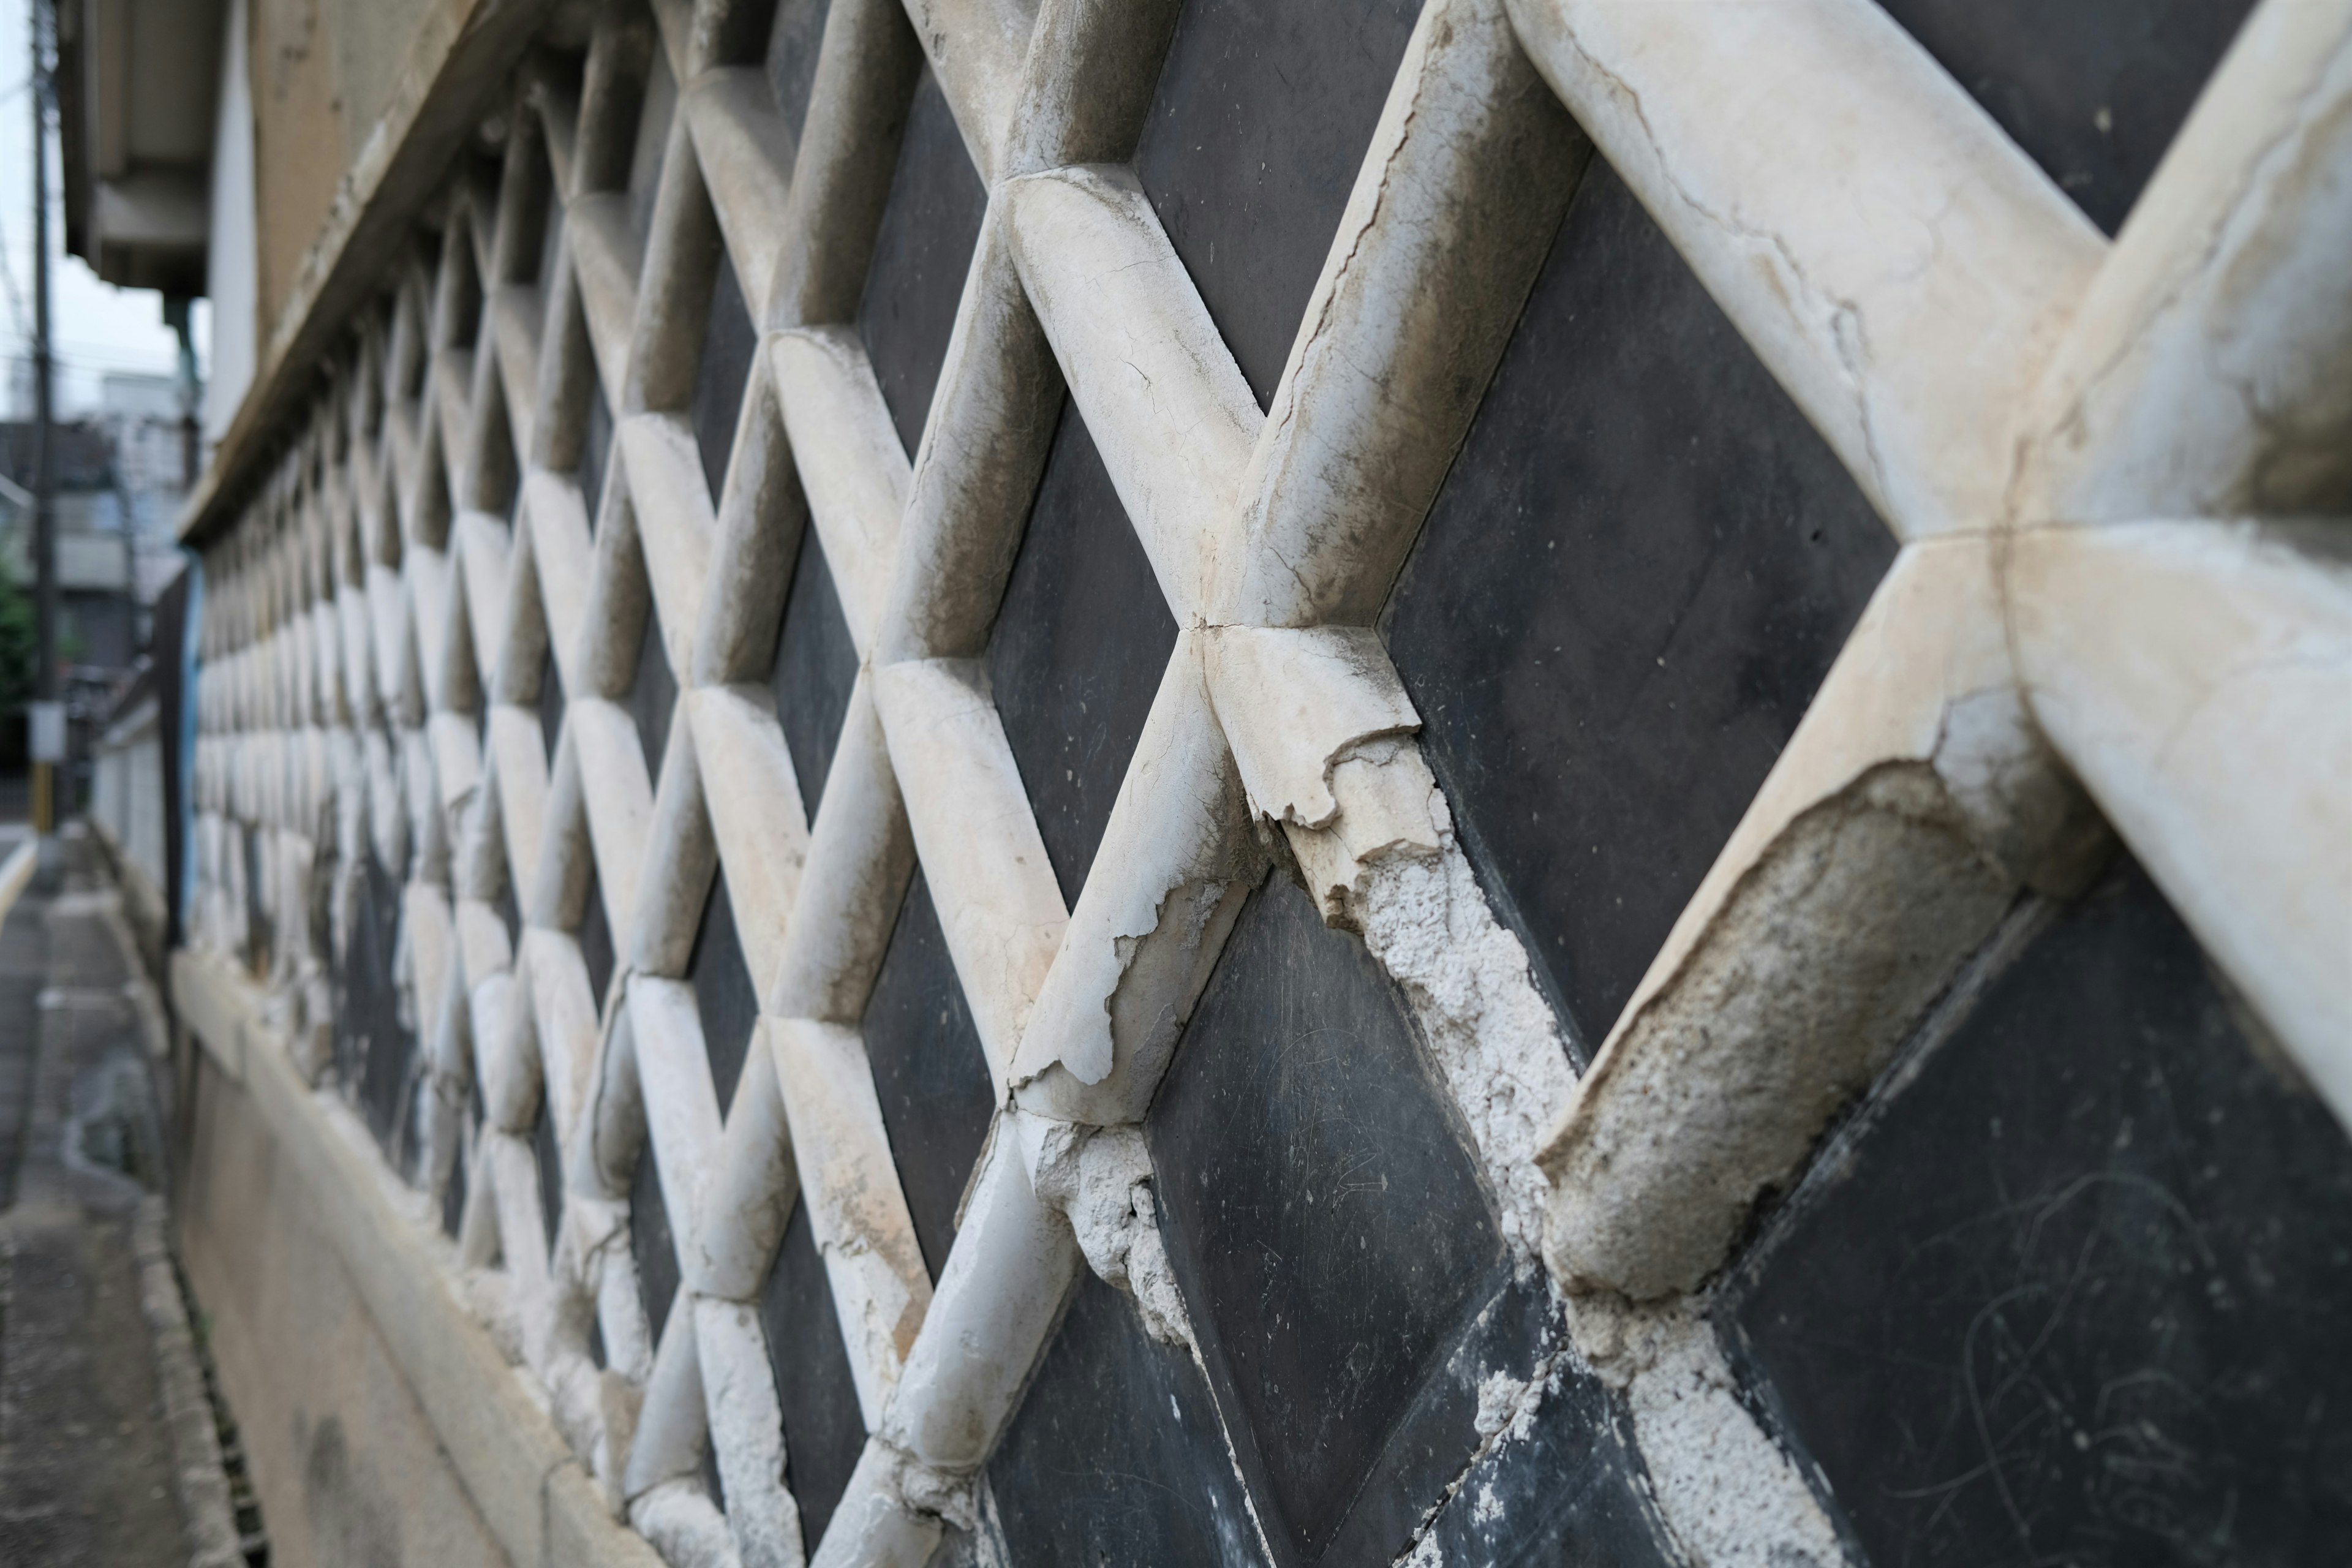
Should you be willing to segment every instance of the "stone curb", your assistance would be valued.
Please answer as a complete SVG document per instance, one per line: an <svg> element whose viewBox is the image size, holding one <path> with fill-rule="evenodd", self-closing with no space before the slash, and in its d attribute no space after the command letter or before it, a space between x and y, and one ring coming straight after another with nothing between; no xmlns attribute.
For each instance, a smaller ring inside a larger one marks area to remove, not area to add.
<svg viewBox="0 0 2352 1568"><path fill-rule="evenodd" d="M245 1562L211 1404L196 1358L193 1333L166 1239L166 1205L162 1197L151 1194L141 1200L132 1223L132 1249L138 1265L142 1308L153 1337L159 1394L171 1442L177 1490L190 1547L189 1568L243 1568Z"/></svg>

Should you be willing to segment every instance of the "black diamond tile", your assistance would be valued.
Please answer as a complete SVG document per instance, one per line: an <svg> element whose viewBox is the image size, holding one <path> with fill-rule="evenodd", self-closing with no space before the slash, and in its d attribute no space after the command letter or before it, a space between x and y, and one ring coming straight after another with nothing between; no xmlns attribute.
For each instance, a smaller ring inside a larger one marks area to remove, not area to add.
<svg viewBox="0 0 2352 1568"><path fill-rule="evenodd" d="M700 1477L705 1489L714 1505L723 1513L726 1508L725 1493L722 1477L719 1467L716 1445L706 1436L700 1468Z"/></svg>
<svg viewBox="0 0 2352 1568"><path fill-rule="evenodd" d="M666 748L678 692L668 661L656 612L647 614L628 701L643 752L649 782L657 790L666 755Z"/></svg>
<svg viewBox="0 0 2352 1568"><path fill-rule="evenodd" d="M632 226L640 247L647 242L677 92L665 49L657 41L651 52L652 68L646 85L632 157L628 188Z"/></svg>
<svg viewBox="0 0 2352 1568"><path fill-rule="evenodd" d="M577 936L591 988L593 1004L601 1015L616 959L609 917L601 895L601 880L594 871L592 858L591 878L582 921Z"/></svg>
<svg viewBox="0 0 2352 1568"><path fill-rule="evenodd" d="M1265 1563L1241 1481L1234 1471L1209 1390L1188 1354L1149 1339L1129 1298L1082 1268L1075 1299L987 1468L1012 1561L1042 1563L1175 1563L1255 1568Z"/></svg>
<svg viewBox="0 0 2352 1568"><path fill-rule="evenodd" d="M927 68L918 87L861 298L858 319L862 337L901 441L910 456L916 451L952 330L955 314L986 207L986 193L936 79Z"/></svg>
<svg viewBox="0 0 2352 1568"><path fill-rule="evenodd" d="M395 972L402 897L401 883L370 854L363 858L362 879L347 946L333 979L334 1000L333 1047L339 1075L373 1135L388 1153L394 1152L417 1047L415 1034L404 1020Z"/></svg>
<svg viewBox="0 0 2352 1568"><path fill-rule="evenodd" d="M493 906L501 923L508 934L510 954L519 953L521 931L521 921L512 879L501 857L499 889Z"/></svg>
<svg viewBox="0 0 2352 1568"><path fill-rule="evenodd" d="M1271 399L1420 10L1419 0L1189 0L1180 15L1135 161L1136 172L1176 250L1262 407Z"/></svg>
<svg viewBox="0 0 2352 1568"><path fill-rule="evenodd" d="M1388 645L1424 721L1427 749L1487 887L1566 1004L1581 1054L1603 1037L1780 751L1894 553L1893 539L1816 432L1764 369L1614 174L1596 162L1571 205L1505 357L1383 616Z"/></svg>
<svg viewBox="0 0 2352 1568"><path fill-rule="evenodd" d="M1524 1384L1536 1376L1542 1357L1559 1349L1567 1330L1543 1276L1531 1265L1522 1277L1508 1262L1499 1260L1474 1281L1466 1298L1477 1304L1410 1396L1349 1511L1319 1560L1329 1564L1391 1561L1401 1555L1431 1509L1440 1504L1450 1483L1462 1475L1483 1444L1476 1424L1482 1392L1496 1375Z"/></svg>
<svg viewBox="0 0 2352 1568"><path fill-rule="evenodd" d="M731 259L722 243L691 410L691 419L701 463L714 507L722 494L726 471L757 343L757 334Z"/></svg>
<svg viewBox="0 0 2352 1568"><path fill-rule="evenodd" d="M1885 10L1924 46L2104 231L2116 233L2252 5L2252 0L1880 0Z"/></svg>
<svg viewBox="0 0 2352 1568"><path fill-rule="evenodd" d="M781 724L793 762L808 821L813 824L852 696L859 661L838 594L814 528L803 530L769 678Z"/></svg>
<svg viewBox="0 0 2352 1568"><path fill-rule="evenodd" d="M1063 415L989 644L987 662L995 700L1065 900L1076 903L1179 632L1156 578L1075 404L1065 398Z"/></svg>
<svg viewBox="0 0 2352 1568"><path fill-rule="evenodd" d="M862 1451L866 1433L852 1372L822 1256L814 1241L806 1202L796 1203L775 1262L761 1289L760 1313L782 1409L787 1462L786 1480L799 1507L803 1549L813 1556Z"/></svg>
<svg viewBox="0 0 2352 1568"><path fill-rule="evenodd" d="M478 1126L478 1119L469 1119L467 1122L460 1150L453 1161L442 1197L441 1224L444 1234L453 1238L459 1235L468 1191L468 1171L474 1137Z"/></svg>
<svg viewBox="0 0 2352 1568"><path fill-rule="evenodd" d="M537 1173L545 1240L551 1258L555 1251L563 1203L562 1163L548 1103L543 1095L532 1128L531 1145Z"/></svg>
<svg viewBox="0 0 2352 1568"><path fill-rule="evenodd" d="M759 1011L758 993L739 941L723 866L711 882L689 959L688 978L694 991L713 1084L722 1116L728 1111L749 1050Z"/></svg>
<svg viewBox="0 0 2352 1568"><path fill-rule="evenodd" d="M2352 1318L2352 1152L2342 1127L2256 1032L2159 891L2127 861L2040 935L1943 1043L1906 1062L1795 1195L1727 1289L1724 1320L1743 1335L1790 1430L1818 1464L1855 1536L1876 1562L1912 1564L2301 1564L2352 1561L2352 1360L2342 1353L2342 1326Z"/></svg>
<svg viewBox="0 0 2352 1568"><path fill-rule="evenodd" d="M551 643L543 656L537 705L538 715L548 761L551 768L555 759L565 700Z"/></svg>
<svg viewBox="0 0 2352 1568"><path fill-rule="evenodd" d="M561 247L563 229L562 202L554 193L552 172L551 168L541 175L549 189L539 239L539 254L533 278L544 299L555 278L555 263Z"/></svg>
<svg viewBox="0 0 2352 1568"><path fill-rule="evenodd" d="M831 0L780 0L772 28L764 63L781 113L791 131L796 147L803 127Z"/></svg>
<svg viewBox="0 0 2352 1568"><path fill-rule="evenodd" d="M637 1272L641 1304L646 1314L651 1340L657 1344L680 1281L675 1241L660 1184L656 1158L649 1140L640 1155L630 1188L630 1237L632 1254Z"/></svg>
<svg viewBox="0 0 2352 1568"><path fill-rule="evenodd" d="M865 1015L863 1032L896 1164L928 1268L936 1279L955 1235L957 1208L988 1130L994 1099L987 1063L919 867L910 883Z"/></svg>
<svg viewBox="0 0 2352 1568"><path fill-rule="evenodd" d="M1522 1436L1504 1442L1480 1461L1426 1528L1432 1559L1442 1563L1475 1563L1496 1568L1669 1568L1684 1562L1657 1512L1628 1423L1602 1385L1570 1361L1556 1371Z"/></svg>
<svg viewBox="0 0 2352 1568"><path fill-rule="evenodd" d="M241 832L245 880L247 931L247 937L246 957L248 967L257 976L266 976L271 967L274 944L272 923L262 897L267 879L260 831L248 828Z"/></svg>
<svg viewBox="0 0 2352 1568"><path fill-rule="evenodd" d="M578 476L592 539L597 527L614 431L614 421L604 393L602 377L592 373L590 402L585 422Z"/></svg>
<svg viewBox="0 0 2352 1568"><path fill-rule="evenodd" d="M1342 1535L1351 1508L1430 1377L1507 1267L1499 1234L1455 1120L1431 1073L1392 984L1355 938L1325 927L1307 894L1278 871L1247 902L1147 1121L1173 1260L1217 1394L1247 1468L1255 1469L1265 1528L1302 1559L1316 1561Z"/></svg>

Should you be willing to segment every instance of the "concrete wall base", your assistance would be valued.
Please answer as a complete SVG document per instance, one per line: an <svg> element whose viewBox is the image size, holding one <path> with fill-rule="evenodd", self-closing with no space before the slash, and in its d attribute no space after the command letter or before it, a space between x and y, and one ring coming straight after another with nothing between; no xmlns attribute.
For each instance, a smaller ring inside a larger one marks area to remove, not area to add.
<svg viewBox="0 0 2352 1568"><path fill-rule="evenodd" d="M304 1084L258 1009L258 992L223 964L183 952L173 955L175 1047L186 1109L175 1216L182 1256L207 1325L223 1389L239 1423L278 1563L290 1568L581 1564L658 1568L654 1553L614 1518L516 1370L509 1366L457 1295L456 1251L392 1178L341 1102Z"/></svg>

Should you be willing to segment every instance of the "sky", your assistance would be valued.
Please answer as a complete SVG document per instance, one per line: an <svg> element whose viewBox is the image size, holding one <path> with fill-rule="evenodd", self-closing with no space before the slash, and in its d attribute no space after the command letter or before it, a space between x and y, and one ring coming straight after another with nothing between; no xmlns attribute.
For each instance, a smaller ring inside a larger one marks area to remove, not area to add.
<svg viewBox="0 0 2352 1568"><path fill-rule="evenodd" d="M177 366L176 336L162 321L162 297L154 291L120 289L99 280L83 261L63 256L63 208L57 138L49 139L53 343L58 367L57 395L59 415L69 416L96 405L100 375L109 370L174 374ZM0 0L0 361L29 356L32 321L33 236L28 0ZM200 301L194 316L200 370L205 361L207 314ZM13 377L0 377L0 405L5 405Z"/></svg>

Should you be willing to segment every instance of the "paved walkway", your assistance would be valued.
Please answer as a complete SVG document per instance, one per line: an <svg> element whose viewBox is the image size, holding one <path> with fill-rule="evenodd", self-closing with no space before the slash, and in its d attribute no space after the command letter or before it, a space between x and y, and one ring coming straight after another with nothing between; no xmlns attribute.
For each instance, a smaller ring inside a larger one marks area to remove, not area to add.
<svg viewBox="0 0 2352 1568"><path fill-rule="evenodd" d="M148 1035L123 948L109 927L112 897L94 873L92 847L72 840L64 887L50 898L29 889L0 928L0 1563L14 1568L183 1568L192 1561L170 1428L166 1423L132 1227L142 1196L163 1184L162 1142L145 1078ZM0 837L0 857L16 845Z"/></svg>

